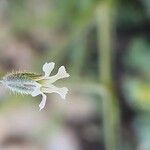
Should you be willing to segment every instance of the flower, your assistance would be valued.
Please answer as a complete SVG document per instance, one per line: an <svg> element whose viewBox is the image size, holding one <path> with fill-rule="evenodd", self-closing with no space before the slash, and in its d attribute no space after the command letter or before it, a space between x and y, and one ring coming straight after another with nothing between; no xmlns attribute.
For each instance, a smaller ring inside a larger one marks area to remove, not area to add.
<svg viewBox="0 0 150 150"><path fill-rule="evenodd" d="M54 68L55 64L56 63L51 62L49 63L45 63L43 66L43 70L45 74L46 75L39 75L34 73L20 72L7 74L7 75L3 77L3 80L0 80L0 84L1 83L10 89L11 91L23 94L31 95L34 97L40 95L42 95L42 100L40 104L39 105L40 109L38 110L42 110L45 106L47 97L45 93L56 93L60 95L62 99L65 99L68 89L65 87L60 88L53 85L54 82L60 79L69 77L70 76L66 71L65 67L63 66L62 66L58 69L58 73L56 75L50 76L51 73Z"/></svg>

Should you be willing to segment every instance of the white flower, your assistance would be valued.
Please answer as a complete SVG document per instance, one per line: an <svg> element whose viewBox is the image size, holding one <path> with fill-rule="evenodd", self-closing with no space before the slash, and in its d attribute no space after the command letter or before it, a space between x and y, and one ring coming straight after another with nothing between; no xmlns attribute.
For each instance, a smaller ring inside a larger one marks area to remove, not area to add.
<svg viewBox="0 0 150 150"><path fill-rule="evenodd" d="M58 69L58 73L56 75L50 76L51 73L54 68L55 64L56 63L50 62L52 63L45 63L43 66L43 70L45 74L44 76L33 73L25 73L27 72L19 73L21 72L16 73L12 73L5 76L3 78L0 82L1 83L10 89L11 91L23 94L29 94L33 96L34 97L40 95L42 95L42 100L40 104L39 103L40 110L43 109L46 103L46 101L47 97L45 93L56 93L60 95L62 99L65 99L68 89L65 87L60 88L53 85L54 82L60 79L69 77L70 76L66 71L65 67L63 66L62 66Z"/></svg>

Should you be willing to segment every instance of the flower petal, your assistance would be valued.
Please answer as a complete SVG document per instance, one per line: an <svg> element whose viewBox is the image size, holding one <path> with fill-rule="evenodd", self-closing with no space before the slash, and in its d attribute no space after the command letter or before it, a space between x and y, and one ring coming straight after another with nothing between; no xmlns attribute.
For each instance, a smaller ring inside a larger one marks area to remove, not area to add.
<svg viewBox="0 0 150 150"><path fill-rule="evenodd" d="M40 87L38 87L30 94L34 97L37 96L41 94L42 96L42 100L40 104L39 105L40 109L38 110L40 111L45 107L47 96L43 93L41 92Z"/></svg>
<svg viewBox="0 0 150 150"><path fill-rule="evenodd" d="M66 71L65 67L63 66L61 66L58 71L57 76L61 78L66 78L70 76Z"/></svg>
<svg viewBox="0 0 150 150"><path fill-rule="evenodd" d="M35 97L41 94L41 93L40 89L37 89L35 90L30 94L34 97Z"/></svg>
<svg viewBox="0 0 150 150"><path fill-rule="evenodd" d="M45 63L43 66L43 70L45 73L45 77L48 77L54 68L55 64L56 63L53 62L49 63Z"/></svg>
<svg viewBox="0 0 150 150"><path fill-rule="evenodd" d="M47 96L43 93L42 93L40 89L41 87L38 83L36 89L30 94L34 97L37 96L41 94L42 96L42 100L40 104L39 105L40 109L38 110L40 111L45 107L46 101Z"/></svg>
<svg viewBox="0 0 150 150"><path fill-rule="evenodd" d="M36 87L32 93L30 94L34 97L40 95L42 93L40 89L41 87L41 85L40 84L35 82L34 85L36 85Z"/></svg>
<svg viewBox="0 0 150 150"><path fill-rule="evenodd" d="M47 97L44 93L40 93L42 94L42 100L39 105L40 109L38 110L41 111L45 106Z"/></svg>
<svg viewBox="0 0 150 150"><path fill-rule="evenodd" d="M50 87L42 87L42 92L47 93L54 93L52 92L59 94L63 100L64 98L65 100L66 96L67 92L68 94L68 88L65 87L59 88L53 85L48 86Z"/></svg>
<svg viewBox="0 0 150 150"><path fill-rule="evenodd" d="M46 85L53 83L58 80L64 78L66 78L70 76L66 71L66 70L64 66L62 66L58 69L58 73L56 75L49 77L43 78L48 81L46 82L48 83L44 82L45 86Z"/></svg>

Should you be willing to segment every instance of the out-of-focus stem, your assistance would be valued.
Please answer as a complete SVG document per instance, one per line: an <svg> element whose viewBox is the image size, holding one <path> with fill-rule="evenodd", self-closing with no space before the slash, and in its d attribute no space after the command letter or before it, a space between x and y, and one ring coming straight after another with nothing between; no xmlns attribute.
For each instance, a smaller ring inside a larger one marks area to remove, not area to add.
<svg viewBox="0 0 150 150"><path fill-rule="evenodd" d="M104 130L105 144L106 150L118 150L119 148L119 110L118 103L113 85L113 77L112 73L113 61L114 54L113 52L113 48L114 30L114 11L110 1L105 1L104 3L100 3L98 7L97 8L96 13L97 27L98 31L99 49L99 62L100 80L103 84L109 93L108 92L109 97L107 96L103 96L103 122Z"/></svg>
<svg viewBox="0 0 150 150"><path fill-rule="evenodd" d="M112 27L113 29L112 19L110 13L111 13L110 8L110 7L105 4L100 4L99 8L98 6L97 9L97 24L98 30L99 54L99 65L100 77L100 81L104 82L106 84L110 84L110 83L112 80L112 61L113 57L112 50Z"/></svg>

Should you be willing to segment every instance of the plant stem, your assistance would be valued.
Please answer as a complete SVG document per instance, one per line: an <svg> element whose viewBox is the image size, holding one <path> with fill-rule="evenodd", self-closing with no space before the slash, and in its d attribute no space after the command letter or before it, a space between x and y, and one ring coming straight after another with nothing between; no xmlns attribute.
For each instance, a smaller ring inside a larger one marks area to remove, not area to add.
<svg viewBox="0 0 150 150"><path fill-rule="evenodd" d="M114 35L114 15L113 8L110 2L106 0L106 2L99 4L97 8L96 15L98 32L99 48L99 62L100 80L105 86L108 92L109 97L103 96L103 122L104 130L105 144L106 150L118 150L120 142L119 141L119 122L120 124L119 111L118 102L116 96L113 83L113 74L112 76L113 59L114 55L112 46Z"/></svg>

